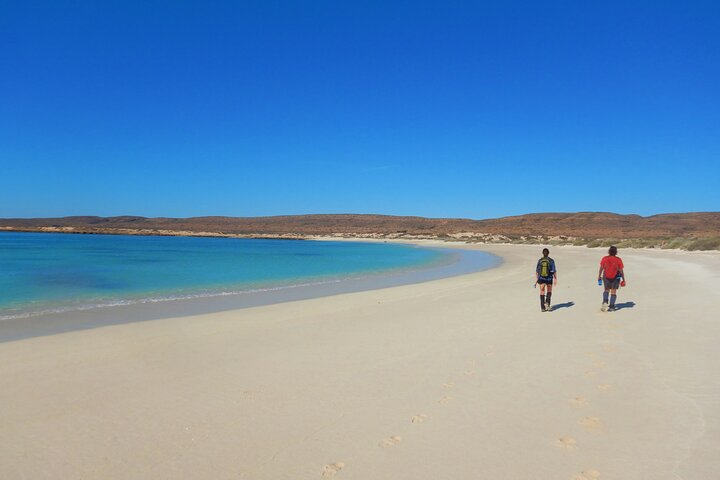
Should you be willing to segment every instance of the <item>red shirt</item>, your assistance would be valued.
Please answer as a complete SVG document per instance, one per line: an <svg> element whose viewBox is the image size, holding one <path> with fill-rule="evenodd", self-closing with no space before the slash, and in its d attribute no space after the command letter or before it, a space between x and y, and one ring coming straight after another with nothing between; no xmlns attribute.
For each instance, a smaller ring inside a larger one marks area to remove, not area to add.
<svg viewBox="0 0 720 480"><path fill-rule="evenodd" d="M616 277L618 273L618 270L624 269L623 263L620 257L608 255L602 258L600 265L603 268L605 277L612 279Z"/></svg>

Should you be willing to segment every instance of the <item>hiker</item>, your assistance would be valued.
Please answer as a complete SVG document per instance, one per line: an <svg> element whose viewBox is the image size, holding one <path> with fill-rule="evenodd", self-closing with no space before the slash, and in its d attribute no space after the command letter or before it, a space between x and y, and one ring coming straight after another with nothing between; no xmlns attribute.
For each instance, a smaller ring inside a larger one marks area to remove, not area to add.
<svg viewBox="0 0 720 480"><path fill-rule="evenodd" d="M621 286L626 286L624 270L624 266L621 258L617 256L617 247L611 246L608 251L608 255L602 258L598 275L598 282L604 284L603 301L600 311L612 311L616 310L617 289Z"/></svg>
<svg viewBox="0 0 720 480"><path fill-rule="evenodd" d="M540 296L541 312L551 311L551 300L553 284L557 284L557 273L554 260L549 257L549 249L545 248L542 251L543 257L538 260L536 268L536 285L540 284ZM547 286L547 295L545 292Z"/></svg>

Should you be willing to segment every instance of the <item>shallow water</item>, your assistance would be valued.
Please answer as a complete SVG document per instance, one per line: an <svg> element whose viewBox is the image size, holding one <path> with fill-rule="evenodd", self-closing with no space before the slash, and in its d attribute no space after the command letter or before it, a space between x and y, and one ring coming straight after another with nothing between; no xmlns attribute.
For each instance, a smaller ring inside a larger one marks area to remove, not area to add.
<svg viewBox="0 0 720 480"><path fill-rule="evenodd" d="M103 235L81 235L2 232L0 236L0 319L5 320L58 312L87 310L105 306L150 303L171 300L226 296L318 287L330 291L347 289L334 284L353 281L358 290L381 285L422 281L423 271L450 266L458 262L458 253L450 250L422 248L406 245L378 243L143 236ZM482 260L477 257L470 270L486 268L493 264L489 257ZM398 275L406 275L401 282Z"/></svg>

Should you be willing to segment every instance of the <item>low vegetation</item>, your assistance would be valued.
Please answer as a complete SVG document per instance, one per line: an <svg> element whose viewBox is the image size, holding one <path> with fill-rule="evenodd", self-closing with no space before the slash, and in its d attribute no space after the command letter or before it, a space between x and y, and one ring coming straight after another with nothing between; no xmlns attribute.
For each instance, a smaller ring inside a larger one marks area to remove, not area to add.
<svg viewBox="0 0 720 480"><path fill-rule="evenodd" d="M691 241L687 246L686 249L692 251L701 250L720 250L720 237L710 237L708 238L696 239Z"/></svg>
<svg viewBox="0 0 720 480"><path fill-rule="evenodd" d="M593 239L577 238L564 240L550 238L536 237L519 239L521 238L510 239L507 243L531 244L546 245L562 245L585 246L589 248L606 248L612 245L622 248L677 249L691 251L699 251L720 250L720 237L708 237L704 238L684 237L642 238L631 238L627 239L609 238L597 238Z"/></svg>
<svg viewBox="0 0 720 480"><path fill-rule="evenodd" d="M182 218L108 217L75 217L32 219L0 219L0 231L21 231L58 233L193 236L209 236L243 238L307 239L321 237L375 239L436 239L454 242L481 243L503 243L545 245L569 245L603 248L613 245L623 248L649 248L694 250L720 250L720 212L704 212L654 215L647 217L598 212L532 214L484 220L341 214L337 215L309 215L262 217L204 217Z"/></svg>
<svg viewBox="0 0 720 480"><path fill-rule="evenodd" d="M540 235L530 236L512 235L504 236L500 235L493 238L483 236L456 238L439 237L439 239L451 241L461 241L467 243L494 243L527 244L555 246L585 246L589 248L606 248L612 245L622 248L676 249L691 251L699 251L720 250L720 237L706 237L702 238L692 237L666 237L644 238L580 238L565 236L546 236Z"/></svg>

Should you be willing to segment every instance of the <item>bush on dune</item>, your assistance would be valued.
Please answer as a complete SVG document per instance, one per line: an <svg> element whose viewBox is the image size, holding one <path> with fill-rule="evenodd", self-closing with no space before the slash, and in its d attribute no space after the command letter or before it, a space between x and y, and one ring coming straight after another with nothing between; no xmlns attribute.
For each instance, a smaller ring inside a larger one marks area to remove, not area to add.
<svg viewBox="0 0 720 480"><path fill-rule="evenodd" d="M687 245L686 249L690 251L705 250L720 250L720 237L710 237L708 238L697 239L690 241Z"/></svg>

